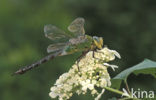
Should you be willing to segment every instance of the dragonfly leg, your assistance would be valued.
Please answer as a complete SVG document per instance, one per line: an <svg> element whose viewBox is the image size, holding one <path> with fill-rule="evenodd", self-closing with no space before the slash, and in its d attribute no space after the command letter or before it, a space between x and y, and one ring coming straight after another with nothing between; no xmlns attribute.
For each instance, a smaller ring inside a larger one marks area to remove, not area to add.
<svg viewBox="0 0 156 100"><path fill-rule="evenodd" d="M96 50L98 49L94 49L92 55L92 57L99 60L100 59L95 57L95 52L99 53L103 53Z"/></svg>
<svg viewBox="0 0 156 100"><path fill-rule="evenodd" d="M89 50L82 52L82 53L77 59L77 64L78 70L80 73L80 70L79 63L82 58L90 51Z"/></svg>
<svg viewBox="0 0 156 100"><path fill-rule="evenodd" d="M77 62L77 66L79 73L80 71L79 64L80 60L78 58Z"/></svg>
<svg viewBox="0 0 156 100"><path fill-rule="evenodd" d="M93 50L92 57L95 58L95 50Z"/></svg>
<svg viewBox="0 0 156 100"><path fill-rule="evenodd" d="M97 58L95 56L95 52L97 52L96 48L95 50L94 48L92 55L93 58Z"/></svg>

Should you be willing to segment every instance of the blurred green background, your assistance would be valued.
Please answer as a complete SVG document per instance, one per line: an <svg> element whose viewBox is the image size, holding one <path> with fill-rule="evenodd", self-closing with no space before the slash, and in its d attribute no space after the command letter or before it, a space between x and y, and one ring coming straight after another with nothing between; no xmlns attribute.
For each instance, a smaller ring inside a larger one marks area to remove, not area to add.
<svg viewBox="0 0 156 100"><path fill-rule="evenodd" d="M44 36L43 28L45 24L53 24L57 26L66 31L67 31L67 27L71 21L78 17L84 17L86 21L85 28L87 34L94 36L95 35L104 37L104 44L108 46L111 49L117 50L121 55L122 59L112 62L113 64L117 64L119 67L115 73L110 70L111 78L123 70L136 64L140 62L146 58L156 61L156 0L128 0L130 1L120 0L116 1L112 0L1 0L0 3L0 100L52 100L48 95L50 88L55 82L58 77L69 69L80 54L81 53L77 53L63 57L59 57L23 75L19 76L11 76L12 73L22 66L30 64L35 61L47 55L46 48L52 42ZM147 89L156 90L155 82L156 83L154 78L147 75L138 75L140 76L131 75L128 81L131 87L138 87L142 89ZM93 98L89 96L83 95L79 96L75 95L70 100L81 100L79 99L88 100L93 100ZM106 100L111 96L108 91L107 93L101 97Z"/></svg>

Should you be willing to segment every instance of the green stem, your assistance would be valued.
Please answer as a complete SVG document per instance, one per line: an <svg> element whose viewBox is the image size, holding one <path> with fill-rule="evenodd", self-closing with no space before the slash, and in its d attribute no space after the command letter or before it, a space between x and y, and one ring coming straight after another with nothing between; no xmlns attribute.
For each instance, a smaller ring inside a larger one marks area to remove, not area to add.
<svg viewBox="0 0 156 100"><path fill-rule="evenodd" d="M123 92L109 87L103 87L107 90L121 95L123 94Z"/></svg>
<svg viewBox="0 0 156 100"><path fill-rule="evenodd" d="M129 94L131 93L127 82L125 79L124 83L125 82L126 87Z"/></svg>
<svg viewBox="0 0 156 100"><path fill-rule="evenodd" d="M103 87L107 90L118 94L123 95L124 92L120 91L119 90L108 87ZM129 97L127 97L119 100L123 100L132 99L135 100L140 100L140 99Z"/></svg>

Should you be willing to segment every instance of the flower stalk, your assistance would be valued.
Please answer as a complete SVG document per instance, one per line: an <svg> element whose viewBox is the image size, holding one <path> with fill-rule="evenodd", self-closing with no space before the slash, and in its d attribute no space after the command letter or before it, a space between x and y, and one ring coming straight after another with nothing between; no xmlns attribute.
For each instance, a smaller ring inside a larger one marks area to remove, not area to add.
<svg viewBox="0 0 156 100"><path fill-rule="evenodd" d="M103 87L107 90L113 92L117 94L123 95L124 92L120 91L119 90L108 87Z"/></svg>

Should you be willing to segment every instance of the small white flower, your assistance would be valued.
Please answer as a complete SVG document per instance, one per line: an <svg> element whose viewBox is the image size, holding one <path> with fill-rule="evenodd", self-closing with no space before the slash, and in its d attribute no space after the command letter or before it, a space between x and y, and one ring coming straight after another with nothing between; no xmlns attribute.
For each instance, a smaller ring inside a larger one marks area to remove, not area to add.
<svg viewBox="0 0 156 100"><path fill-rule="evenodd" d="M119 67L115 65L111 65L107 63L103 63L104 66L107 66L112 68L113 70L114 71L116 70L114 69Z"/></svg>
<svg viewBox="0 0 156 100"><path fill-rule="evenodd" d="M88 88L91 90L95 89L94 88L94 84L88 84Z"/></svg>
<svg viewBox="0 0 156 100"><path fill-rule="evenodd" d="M121 58L120 54L116 51L114 50L110 50L114 55L120 59L121 59Z"/></svg>
<svg viewBox="0 0 156 100"><path fill-rule="evenodd" d="M98 82L96 80L92 80L92 84L96 84Z"/></svg>
<svg viewBox="0 0 156 100"><path fill-rule="evenodd" d="M91 92L92 95L98 94L97 90L93 89Z"/></svg>
<svg viewBox="0 0 156 100"><path fill-rule="evenodd" d="M56 98L58 95L54 92L50 92L49 95L51 98Z"/></svg>
<svg viewBox="0 0 156 100"><path fill-rule="evenodd" d="M102 89L101 93L93 100L99 100L104 92L105 90L106 89Z"/></svg>
<svg viewBox="0 0 156 100"><path fill-rule="evenodd" d="M87 81L83 81L81 82L82 88L82 90L85 91L87 90L87 88L91 90L95 89L94 88L94 84L91 84L89 79L85 80Z"/></svg>

